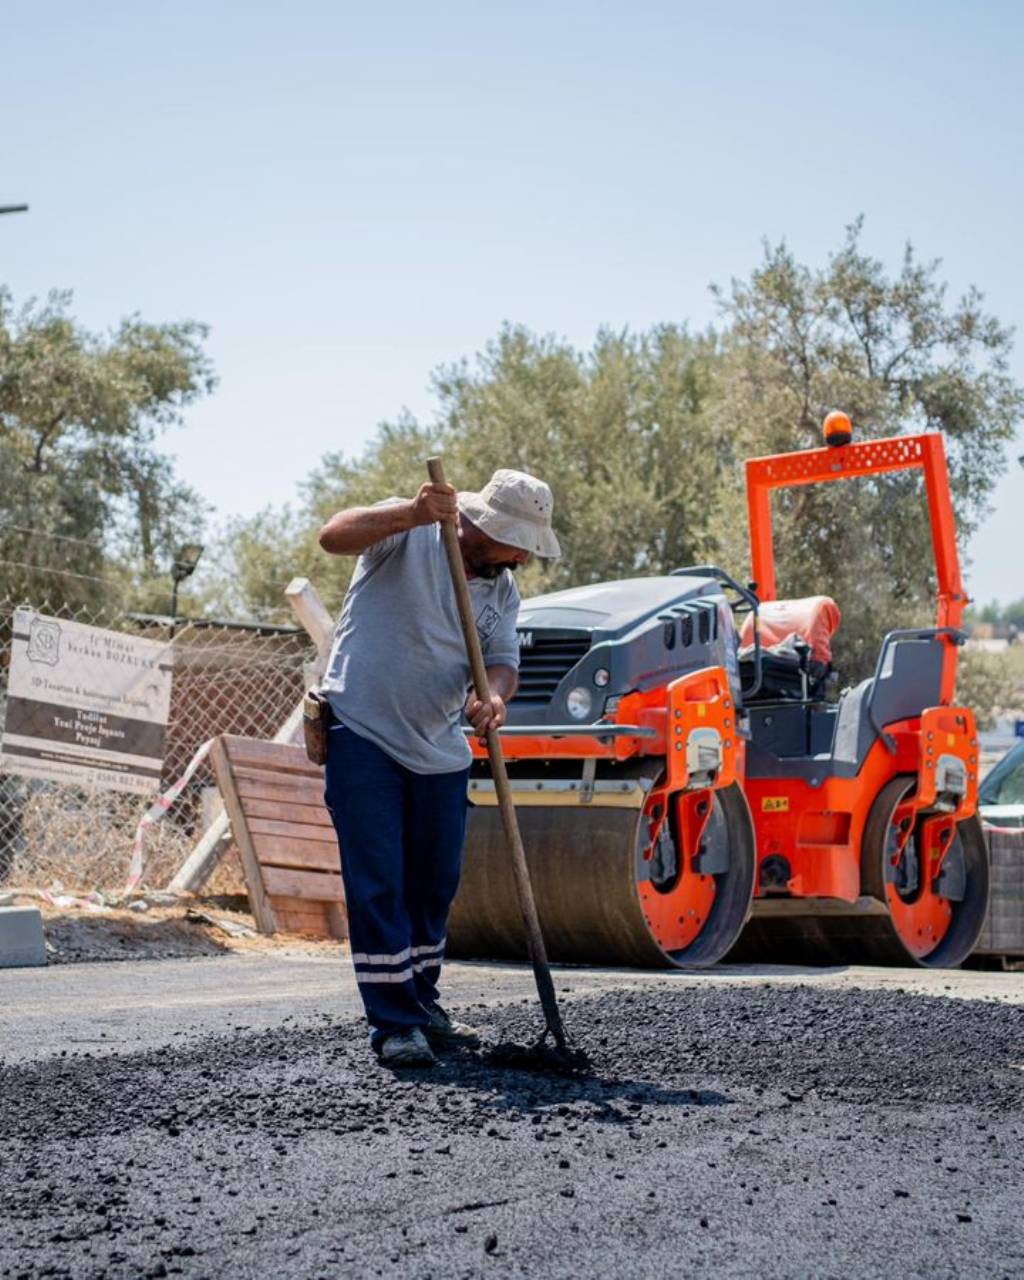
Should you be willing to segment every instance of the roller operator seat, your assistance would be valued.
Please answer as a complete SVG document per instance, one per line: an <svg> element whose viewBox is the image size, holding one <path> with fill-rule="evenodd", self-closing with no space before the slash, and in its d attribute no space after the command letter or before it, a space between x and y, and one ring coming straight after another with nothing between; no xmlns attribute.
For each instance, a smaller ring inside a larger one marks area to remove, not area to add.
<svg viewBox="0 0 1024 1280"><path fill-rule="evenodd" d="M841 620L841 613L834 600L826 595L764 602L760 608L760 625L762 652L762 684L755 700L806 700L821 697L825 680L831 670L832 652L831 642ZM747 616L741 629L739 657L745 684L752 682L754 665L754 620L752 614Z"/></svg>

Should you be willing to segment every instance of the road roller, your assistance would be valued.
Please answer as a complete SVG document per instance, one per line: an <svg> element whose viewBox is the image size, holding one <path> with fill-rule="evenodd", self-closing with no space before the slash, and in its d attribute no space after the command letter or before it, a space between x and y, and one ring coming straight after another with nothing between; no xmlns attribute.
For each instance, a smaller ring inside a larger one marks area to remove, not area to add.
<svg viewBox="0 0 1024 1280"><path fill-rule="evenodd" d="M848 416L835 412L826 419L823 447L748 460L746 470L752 581L744 584L716 565L681 567L671 573L582 586L526 599L517 618L521 677L501 735L546 944L553 961L599 964L691 967L729 961L959 965L973 949L988 909L989 862L977 815L978 743L974 714L953 701L964 604L944 447L938 432L854 443ZM791 600L778 597L770 496L778 488L843 481L913 470L923 473L937 583L936 625L887 632L871 677L846 687L832 665L832 639L841 621L841 607L827 595ZM462 882L449 923L450 956L515 959L526 956L522 926L485 750L471 738L470 811Z"/></svg>

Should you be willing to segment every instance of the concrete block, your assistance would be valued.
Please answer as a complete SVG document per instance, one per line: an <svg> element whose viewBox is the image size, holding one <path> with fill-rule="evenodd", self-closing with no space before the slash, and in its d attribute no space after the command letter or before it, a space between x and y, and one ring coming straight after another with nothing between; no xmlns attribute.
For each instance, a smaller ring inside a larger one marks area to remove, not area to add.
<svg viewBox="0 0 1024 1280"><path fill-rule="evenodd" d="M0 908L0 968L11 967L43 966L48 963L41 914L38 908L29 906L10 906Z"/></svg>

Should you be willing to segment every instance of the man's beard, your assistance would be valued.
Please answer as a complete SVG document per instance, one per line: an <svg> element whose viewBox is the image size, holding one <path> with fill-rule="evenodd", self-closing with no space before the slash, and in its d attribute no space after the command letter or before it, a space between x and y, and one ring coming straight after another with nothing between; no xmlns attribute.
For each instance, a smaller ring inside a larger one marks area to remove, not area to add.
<svg viewBox="0 0 1024 1280"><path fill-rule="evenodd" d="M514 573L518 567L518 563L514 561L504 562L477 562L471 559L470 564L471 571L476 577L487 580L494 580L506 569Z"/></svg>

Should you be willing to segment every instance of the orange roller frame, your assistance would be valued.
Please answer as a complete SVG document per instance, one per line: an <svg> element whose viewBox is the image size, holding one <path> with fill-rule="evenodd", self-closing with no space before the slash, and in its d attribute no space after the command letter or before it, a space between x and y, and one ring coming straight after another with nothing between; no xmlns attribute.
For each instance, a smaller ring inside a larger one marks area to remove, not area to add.
<svg viewBox="0 0 1024 1280"><path fill-rule="evenodd" d="M942 436L936 433L923 433L757 458L746 461L746 477L752 572L761 601L777 600L770 495L776 489L920 469L924 474L938 589L936 627L959 628L966 602L959 566L954 517ZM957 645L946 643L942 679L942 702L949 703L954 695L957 660Z"/></svg>

